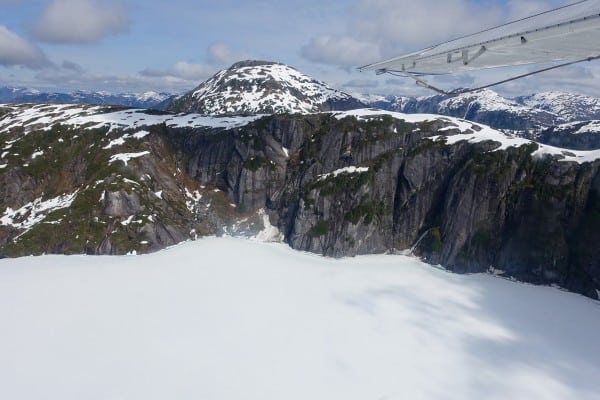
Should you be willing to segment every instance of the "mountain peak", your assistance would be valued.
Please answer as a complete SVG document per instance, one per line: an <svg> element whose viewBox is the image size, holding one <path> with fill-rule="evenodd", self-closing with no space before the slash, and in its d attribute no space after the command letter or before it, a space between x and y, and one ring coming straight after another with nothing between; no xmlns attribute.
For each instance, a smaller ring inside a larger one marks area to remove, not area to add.
<svg viewBox="0 0 600 400"><path fill-rule="evenodd" d="M241 61L238 61L228 68L228 70L233 70L246 67L268 66L271 65L285 65L283 64L278 62L262 60L245 60Z"/></svg>
<svg viewBox="0 0 600 400"><path fill-rule="evenodd" d="M168 109L177 112L193 112L208 115L220 115L225 116L240 115L294 113L308 113L337 110L346 110L365 107L363 103L347 94L332 88L325 83L314 79L287 65L276 62L256 60L246 60L235 63L227 69L219 72L190 92L174 101Z"/></svg>

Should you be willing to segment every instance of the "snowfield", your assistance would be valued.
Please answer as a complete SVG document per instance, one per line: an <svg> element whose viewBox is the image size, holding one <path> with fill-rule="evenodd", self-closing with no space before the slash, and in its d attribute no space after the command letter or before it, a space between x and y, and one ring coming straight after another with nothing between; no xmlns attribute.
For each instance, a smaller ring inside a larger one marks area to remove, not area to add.
<svg viewBox="0 0 600 400"><path fill-rule="evenodd" d="M212 238L191 242L151 255L135 257L50 256L0 260L0 399L245 399L299 399L388 400L403 399L598 399L600 395L600 303L552 288L524 285L486 275L454 275L404 256L367 256L337 261L294 251L281 244L266 244L241 239Z"/></svg>

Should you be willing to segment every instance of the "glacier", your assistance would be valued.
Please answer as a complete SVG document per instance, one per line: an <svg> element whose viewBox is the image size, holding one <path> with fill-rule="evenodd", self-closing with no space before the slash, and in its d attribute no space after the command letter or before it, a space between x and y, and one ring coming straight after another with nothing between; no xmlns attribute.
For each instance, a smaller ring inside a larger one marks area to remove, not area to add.
<svg viewBox="0 0 600 400"><path fill-rule="evenodd" d="M597 399L600 394L600 303L556 288L527 285L484 274L455 275L404 255L378 255L336 260L292 250L283 244L214 237L185 243L154 254L139 256L44 256L0 260L0 398L11 399L227 399L495 399L518 398L553 399Z"/></svg>

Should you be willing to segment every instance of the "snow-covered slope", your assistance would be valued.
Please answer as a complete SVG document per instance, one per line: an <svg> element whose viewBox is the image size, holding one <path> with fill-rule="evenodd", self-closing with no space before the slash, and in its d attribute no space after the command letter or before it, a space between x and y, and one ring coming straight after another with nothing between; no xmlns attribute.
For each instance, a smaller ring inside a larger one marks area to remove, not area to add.
<svg viewBox="0 0 600 400"><path fill-rule="evenodd" d="M564 122L581 121L595 119L600 119L600 99L594 97L577 94L562 92L544 92L528 96L520 97L515 100L524 105L534 109L545 110L555 114L561 118Z"/></svg>
<svg viewBox="0 0 600 400"><path fill-rule="evenodd" d="M151 112L145 110L131 109L121 109L112 107L71 104L40 104L36 105L24 104L17 105L9 104L0 104L0 133L7 132L14 128L23 128L24 134L33 129L49 130L54 124L61 124L76 127L84 127L88 129L107 127L111 129L134 129L146 126L165 124L170 127L184 127L197 128L201 127L218 128L230 128L242 126L259 118L259 116L237 117L212 117L195 114L176 115L167 113Z"/></svg>
<svg viewBox="0 0 600 400"><path fill-rule="evenodd" d="M337 260L296 252L282 245L214 238L188 243L150 256L124 257L43 256L0 261L0 398L24 400L46 398L67 400L134 399L290 400L321 399L363 400L368 399L486 399L593 400L600 395L600 340L600 309L595 301L547 287L535 287L484 275L457 276L404 256L371 256Z"/></svg>
<svg viewBox="0 0 600 400"><path fill-rule="evenodd" d="M195 112L207 115L240 115L286 113L308 113L322 111L360 108L364 105L349 95L332 88L323 82L310 78L297 70L284 64L262 61L244 61L232 65L229 69L221 71L184 96L175 100L168 110L179 112Z"/></svg>
<svg viewBox="0 0 600 400"><path fill-rule="evenodd" d="M488 125L496 129L515 132L530 137L534 137L540 132L553 126L570 122L600 119L600 99L588 96L561 92L545 92L528 96L518 97L513 99L504 97L489 89L450 97L442 95L436 95L413 98L394 96L364 96L365 102L371 106L387 110L408 113L432 113L468 119Z"/></svg>
<svg viewBox="0 0 600 400"><path fill-rule="evenodd" d="M351 116L361 119L368 120L387 115L399 120L403 120L410 123L442 121L450 124L438 131L444 134L427 138L431 140L440 140L448 144L453 144L464 140L473 143L492 141L497 143L494 151L502 150L512 147L518 147L534 144L538 148L531 153L534 157L541 157L547 155L554 157L562 161L569 161L581 163L590 162L600 159L600 150L573 150L540 143L511 134L496 130L484 125L475 124L462 119L430 114L405 114L373 109L361 109L336 113L336 117L340 119Z"/></svg>

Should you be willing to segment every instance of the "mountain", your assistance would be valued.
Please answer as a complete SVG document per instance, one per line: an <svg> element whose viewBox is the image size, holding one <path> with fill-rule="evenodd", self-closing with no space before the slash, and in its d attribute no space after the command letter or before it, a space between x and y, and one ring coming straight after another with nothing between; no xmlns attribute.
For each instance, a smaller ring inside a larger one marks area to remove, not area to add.
<svg viewBox="0 0 600 400"><path fill-rule="evenodd" d="M514 100L519 103L534 109L546 110L557 115L565 122L570 122L600 119L600 99L593 97L584 95L562 92L543 92L528 96L518 97Z"/></svg>
<svg viewBox="0 0 600 400"><path fill-rule="evenodd" d="M364 98L370 106L392 111L408 113L431 113L462 118L488 125L496 129L512 132L529 137L534 138L541 132L553 126L573 122L600 119L600 99L588 96L558 92L546 92L512 99L506 98L489 89L485 89L471 93L466 93L455 96L437 95L422 97L382 96L368 96Z"/></svg>
<svg viewBox="0 0 600 400"><path fill-rule="evenodd" d="M63 105L6 105L0 107L0 225L0 258L47 253L127 254L151 252L182 241L209 235L242 235L284 241L294 248L336 257L410 249L428 262L459 272L489 272L540 284L553 284L597 299L600 286L600 151L567 150L537 143L461 119L434 115L411 115L375 110L260 116L212 117L195 114L176 114L101 106Z"/></svg>
<svg viewBox="0 0 600 400"><path fill-rule="evenodd" d="M8 87L0 87L0 103L60 103L110 105L118 105L139 108L146 108L163 109L177 96L167 93L161 93L150 91L138 94L124 93L126 94L113 94L101 91L97 92L77 91L70 93L46 92L31 89Z"/></svg>
<svg viewBox="0 0 600 400"><path fill-rule="evenodd" d="M280 63L254 60L239 62L227 69L221 71L185 95L173 101L167 110L175 112L192 112L207 115L245 115L291 113L307 113L323 111L356 109L366 107L363 103L349 95L334 89L324 83L311 78L291 67Z"/></svg>
<svg viewBox="0 0 600 400"><path fill-rule="evenodd" d="M579 150L600 149L600 120L590 120L592 121L574 122L554 126L544 130L537 135L536 140L541 143L561 147L568 149Z"/></svg>

